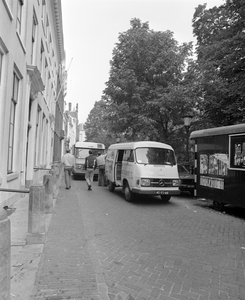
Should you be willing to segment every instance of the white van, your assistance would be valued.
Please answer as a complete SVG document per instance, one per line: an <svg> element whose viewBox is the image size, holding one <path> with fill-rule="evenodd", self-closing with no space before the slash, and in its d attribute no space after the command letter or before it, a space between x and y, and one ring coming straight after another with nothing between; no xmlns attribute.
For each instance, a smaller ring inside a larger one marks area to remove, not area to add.
<svg viewBox="0 0 245 300"><path fill-rule="evenodd" d="M85 159L89 154L89 150L92 150L93 153L96 157L98 152L99 152L104 155L105 149L105 145L101 143L89 142L77 142L74 146L74 151L73 151L75 158L75 166L73 170L73 178L76 179L80 177L85 177L85 171L86 173L85 166ZM98 169L96 169L95 172L95 179L98 175Z"/></svg>
<svg viewBox="0 0 245 300"><path fill-rule="evenodd" d="M105 170L109 190L113 192L116 187L121 187L127 201L132 201L134 194L140 194L159 195L164 201L169 201L172 195L176 195L180 194L179 185L180 183L177 166L174 150L170 145L162 143L149 141L142 141L138 142L134 142L113 144L108 149Z"/></svg>

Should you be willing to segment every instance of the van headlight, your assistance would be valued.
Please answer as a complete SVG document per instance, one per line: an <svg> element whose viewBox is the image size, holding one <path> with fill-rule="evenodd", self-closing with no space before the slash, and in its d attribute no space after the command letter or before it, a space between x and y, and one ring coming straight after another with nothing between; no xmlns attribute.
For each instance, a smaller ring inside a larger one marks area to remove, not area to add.
<svg viewBox="0 0 245 300"><path fill-rule="evenodd" d="M174 181L173 179L173 186L179 186L180 184L180 180L179 179L175 179Z"/></svg>
<svg viewBox="0 0 245 300"><path fill-rule="evenodd" d="M141 181L141 186L150 186L151 184L151 180L150 179L146 179L142 178Z"/></svg>

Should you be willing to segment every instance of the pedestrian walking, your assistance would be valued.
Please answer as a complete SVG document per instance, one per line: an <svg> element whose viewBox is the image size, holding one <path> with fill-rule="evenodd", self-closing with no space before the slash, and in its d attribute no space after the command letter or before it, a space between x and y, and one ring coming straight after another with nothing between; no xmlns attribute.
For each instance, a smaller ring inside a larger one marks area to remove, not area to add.
<svg viewBox="0 0 245 300"><path fill-rule="evenodd" d="M70 153L70 149L67 149L66 152L66 154L62 156L61 161L63 163L64 167L64 173L66 189L70 189L71 187L71 177L72 171L75 165L75 157Z"/></svg>
<svg viewBox="0 0 245 300"><path fill-rule="evenodd" d="M97 167L96 156L94 156L92 150L89 150L89 157L88 155L85 159L85 171L86 169L85 177L86 183L87 181L88 190L92 190L93 179L94 175L94 171L96 168Z"/></svg>
<svg viewBox="0 0 245 300"><path fill-rule="evenodd" d="M105 171L105 159L106 155L102 155L101 152L98 152L98 157L96 158L98 169L99 167L98 182L98 186L106 186Z"/></svg>

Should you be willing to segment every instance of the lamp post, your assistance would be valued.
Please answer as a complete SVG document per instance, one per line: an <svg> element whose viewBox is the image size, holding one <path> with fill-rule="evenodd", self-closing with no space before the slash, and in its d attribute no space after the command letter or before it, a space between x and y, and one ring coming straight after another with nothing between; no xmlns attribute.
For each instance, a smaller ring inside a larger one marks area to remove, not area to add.
<svg viewBox="0 0 245 300"><path fill-rule="evenodd" d="M188 165L189 168L189 131L191 123L193 116L191 114L187 114L183 116L184 124L186 132L186 158Z"/></svg>

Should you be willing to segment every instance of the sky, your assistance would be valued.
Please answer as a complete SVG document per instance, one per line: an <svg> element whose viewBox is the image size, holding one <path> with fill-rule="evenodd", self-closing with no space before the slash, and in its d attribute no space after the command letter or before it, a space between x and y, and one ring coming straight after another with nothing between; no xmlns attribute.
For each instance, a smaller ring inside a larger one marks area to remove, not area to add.
<svg viewBox="0 0 245 300"><path fill-rule="evenodd" d="M200 4L207 3L207 7L209 8L223 4L225 0L62 0L62 13L63 23L64 45L66 53L66 68L68 71L66 103L68 108L68 103L72 103L72 111L78 103L78 115L79 123L85 123L90 112L93 108L96 101L100 101L105 85L109 78L110 62L112 58L112 52L118 40L119 34L127 31L130 27L130 20L134 18L140 19L142 23L148 22L150 30L159 31L164 31L168 30L172 31L175 39L180 43L193 41L195 45L195 39L192 33L192 18L196 7Z"/></svg>

